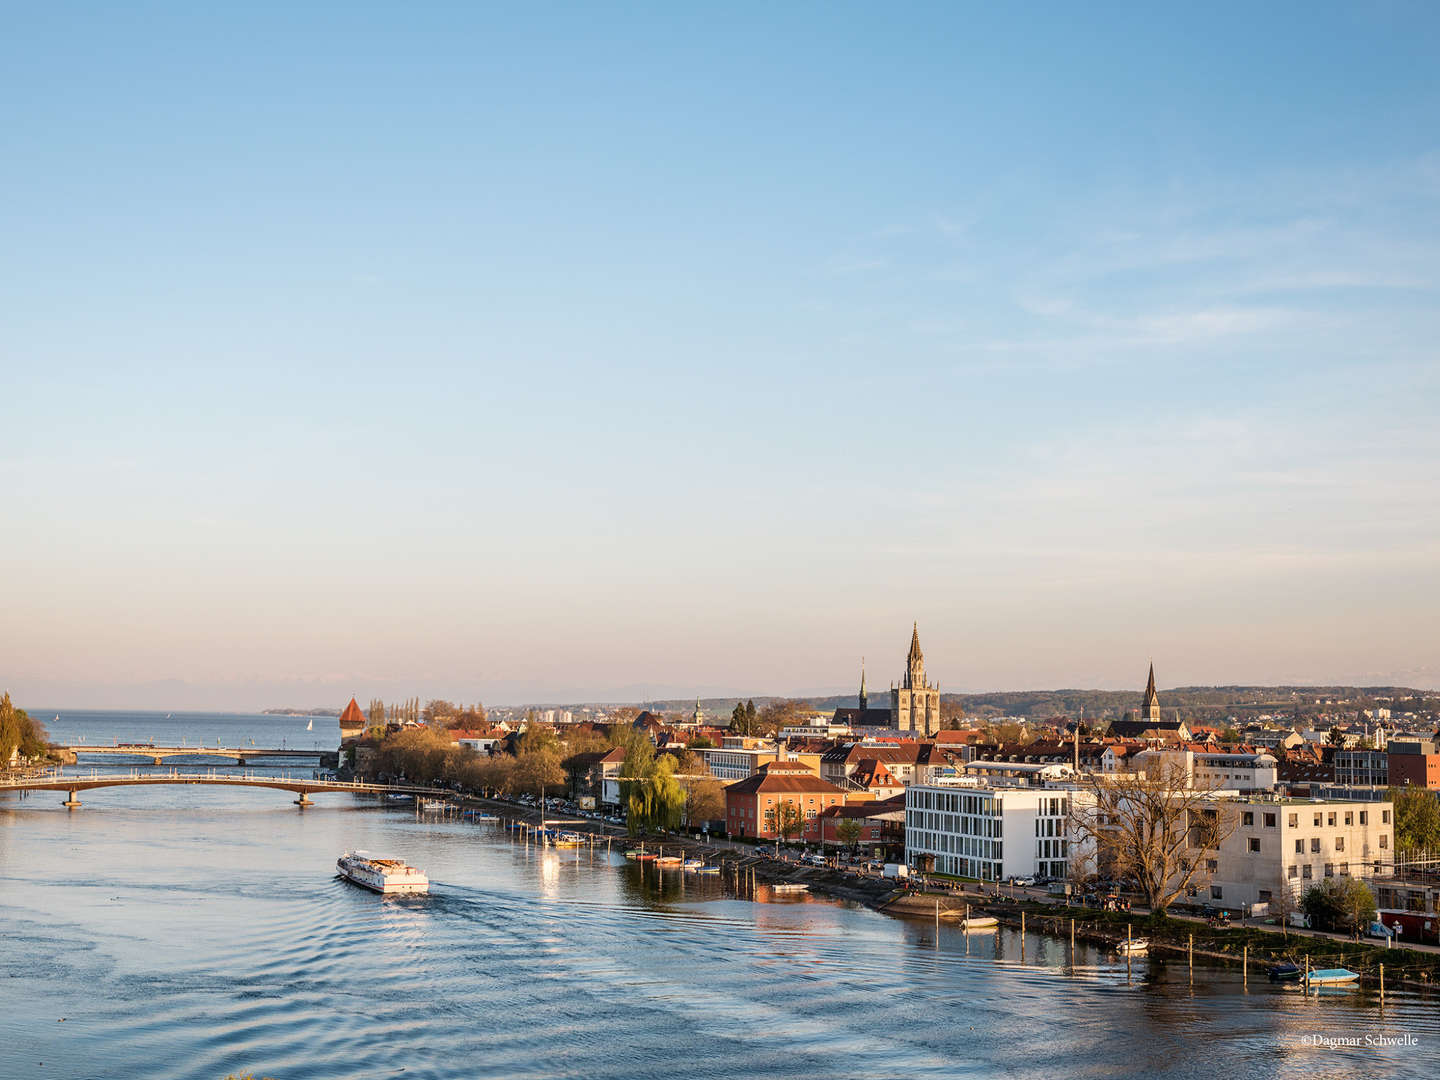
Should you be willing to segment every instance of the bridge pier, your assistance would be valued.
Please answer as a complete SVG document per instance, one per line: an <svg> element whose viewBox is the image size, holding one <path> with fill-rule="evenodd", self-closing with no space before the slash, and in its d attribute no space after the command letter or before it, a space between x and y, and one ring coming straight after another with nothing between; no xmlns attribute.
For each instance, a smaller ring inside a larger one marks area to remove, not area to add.
<svg viewBox="0 0 1440 1080"><path fill-rule="evenodd" d="M301 791L299 799L295 800L295 805L303 810L306 807L314 805L313 801L308 799L307 794Z"/></svg>
<svg viewBox="0 0 1440 1080"><path fill-rule="evenodd" d="M76 791L72 790L68 792L68 799L61 805L70 810L79 809L82 804L76 797Z"/></svg>
<svg viewBox="0 0 1440 1080"><path fill-rule="evenodd" d="M163 763L163 759L158 756L154 756L151 763L155 766L161 766Z"/></svg>

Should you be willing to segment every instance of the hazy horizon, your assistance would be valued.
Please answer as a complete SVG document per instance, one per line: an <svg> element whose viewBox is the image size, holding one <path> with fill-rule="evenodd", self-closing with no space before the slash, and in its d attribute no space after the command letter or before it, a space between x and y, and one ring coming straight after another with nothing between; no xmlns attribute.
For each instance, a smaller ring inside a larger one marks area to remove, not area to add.
<svg viewBox="0 0 1440 1080"><path fill-rule="evenodd" d="M161 708L267 708L418 695L494 702L808 693L856 686L862 655L877 692L899 676L913 620L941 688L1140 687L1151 657L1163 684L1440 685L1440 427L1440 77L1440 10L1430 6L1166 9L959 5L504 10L442 3L419 9L319 3L295 6L16 9L0 42L0 92L18 108L0 135L0 341L6 401L0 681L19 701Z"/></svg>

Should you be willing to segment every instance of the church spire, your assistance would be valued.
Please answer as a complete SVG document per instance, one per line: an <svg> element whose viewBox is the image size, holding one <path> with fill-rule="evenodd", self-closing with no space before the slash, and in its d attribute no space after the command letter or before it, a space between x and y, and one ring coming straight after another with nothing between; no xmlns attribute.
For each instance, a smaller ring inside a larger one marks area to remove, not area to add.
<svg viewBox="0 0 1440 1080"><path fill-rule="evenodd" d="M1142 718L1157 721L1161 718L1155 681L1153 660L1150 665L1147 685L1142 703Z"/></svg>
<svg viewBox="0 0 1440 1080"><path fill-rule="evenodd" d="M868 699L866 687L865 674L864 659L862 656L862 676L861 676L858 700L859 709L863 711L868 708Z"/></svg>
<svg viewBox="0 0 1440 1080"><path fill-rule="evenodd" d="M904 687L918 689L927 688L924 672L924 660L918 638L918 620L912 630L912 639L907 659Z"/></svg>

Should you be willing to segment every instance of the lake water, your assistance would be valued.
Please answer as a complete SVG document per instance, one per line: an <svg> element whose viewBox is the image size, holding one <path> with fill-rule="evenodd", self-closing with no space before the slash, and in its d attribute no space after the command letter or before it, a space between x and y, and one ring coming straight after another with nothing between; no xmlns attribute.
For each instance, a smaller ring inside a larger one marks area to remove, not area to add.
<svg viewBox="0 0 1440 1080"><path fill-rule="evenodd" d="M1353 989L1306 997L1223 968L1197 967L1192 985L1182 961L1124 963L1082 945L1072 966L1067 943L1031 934L1024 948L1014 930L981 935L896 920L853 905L816 900L757 903L728 896L723 882L643 868L614 854L528 849L496 825L418 820L414 809L329 793L301 813L286 792L165 786L90 790L80 811L62 810L59 792L0 799L0 1077L218 1078L244 1069L275 1078L664 1077L1164 1077L1227 1080L1246 1078L1434 1077L1440 1070L1440 1005L1434 995L1392 994L1382 1017L1370 993ZM431 876L430 897L384 899L335 878L334 858L349 847L403 855ZM1410 1036L1416 1046L1327 1048L1313 1039ZM90 716L91 741L135 740ZM247 718L213 717L204 723L234 726ZM197 724L184 737L213 741Z"/></svg>

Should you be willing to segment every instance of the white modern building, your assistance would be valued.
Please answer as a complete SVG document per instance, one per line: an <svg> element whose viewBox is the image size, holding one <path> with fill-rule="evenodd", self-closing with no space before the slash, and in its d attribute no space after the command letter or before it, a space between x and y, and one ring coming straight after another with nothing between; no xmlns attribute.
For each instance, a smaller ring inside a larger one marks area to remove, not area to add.
<svg viewBox="0 0 1440 1080"><path fill-rule="evenodd" d="M1226 813L1239 815L1234 828L1192 883L1189 899L1231 909L1247 909L1252 905L1276 901L1287 892L1292 906L1297 903L1305 888L1325 878L1340 876L1369 877L1390 872L1393 865L1393 808L1389 802L1376 800L1304 800L1254 796L1215 803Z"/></svg>
<svg viewBox="0 0 1440 1080"><path fill-rule="evenodd" d="M1067 877L1074 838L1068 821L1073 800L1089 798L1088 793L1073 788L989 784L972 777L940 777L935 783L911 786L905 791L906 861L915 868L985 881L999 881L1012 876Z"/></svg>

